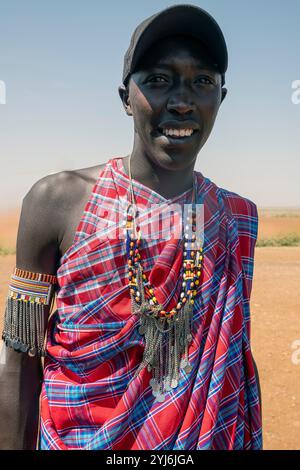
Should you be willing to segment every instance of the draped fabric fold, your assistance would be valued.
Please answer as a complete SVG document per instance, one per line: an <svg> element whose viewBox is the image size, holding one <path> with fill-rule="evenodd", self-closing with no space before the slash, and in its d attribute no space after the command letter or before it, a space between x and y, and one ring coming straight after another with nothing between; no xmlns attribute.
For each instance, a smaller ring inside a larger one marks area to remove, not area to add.
<svg viewBox="0 0 300 470"><path fill-rule="evenodd" d="M257 235L257 209L253 202L236 194L220 188L197 171L197 202L204 204L204 255L199 292L195 301L192 323L192 341L189 347L189 360L193 369L188 375L181 369L179 387L167 393L164 403L156 402L149 384L152 375L145 367L135 379L134 374L143 357L144 339L138 332L138 317L132 315L128 288L125 240L118 236L108 214L114 214L114 220L123 220L129 196L129 179L125 172L122 158L110 159L100 173L81 219L72 245L62 258L57 274L58 283L57 310L49 321L41 403L40 449L131 450L188 450L217 449L230 450L262 448L261 419L258 392L250 346L250 297L252 284L254 247ZM141 251L144 269L154 285L157 299L168 309L176 305L180 293L182 252L180 248L181 240L165 237L160 227L156 238L148 239ZM191 189L171 199L167 199L139 182L133 180L136 201L145 207L145 219L141 224L151 223L150 205L186 204L190 202Z"/></svg>

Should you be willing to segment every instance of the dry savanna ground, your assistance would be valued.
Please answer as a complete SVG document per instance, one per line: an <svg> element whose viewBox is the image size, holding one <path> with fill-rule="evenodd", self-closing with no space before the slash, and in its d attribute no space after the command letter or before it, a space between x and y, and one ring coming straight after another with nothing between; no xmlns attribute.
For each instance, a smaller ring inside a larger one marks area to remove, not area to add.
<svg viewBox="0 0 300 470"><path fill-rule="evenodd" d="M294 348L298 339L300 346L300 322L299 318L300 306L299 286L300 282L300 244L297 237L300 237L300 209L279 209L274 208L259 210L259 241L266 240L273 241L276 246L257 246L255 254L254 278L251 303L252 321L252 347L259 371L262 391L264 444L264 449L300 449L300 357ZM8 253L15 248L16 232L19 214L14 212L0 214L0 304L3 310L8 280L15 263L15 256ZM299 246L282 246L281 240L291 237L293 244Z"/></svg>

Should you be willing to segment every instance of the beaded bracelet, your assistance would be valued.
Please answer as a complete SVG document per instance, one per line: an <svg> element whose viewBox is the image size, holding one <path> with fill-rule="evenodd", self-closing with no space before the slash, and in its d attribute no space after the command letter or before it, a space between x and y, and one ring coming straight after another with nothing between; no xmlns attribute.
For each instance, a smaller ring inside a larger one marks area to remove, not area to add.
<svg viewBox="0 0 300 470"><path fill-rule="evenodd" d="M16 267L10 281L6 304L2 338L7 346L12 348L17 351L27 353L31 356L45 356L44 343L44 334L46 307L51 309L54 298L54 291L58 281L55 275L35 273L17 268Z"/></svg>

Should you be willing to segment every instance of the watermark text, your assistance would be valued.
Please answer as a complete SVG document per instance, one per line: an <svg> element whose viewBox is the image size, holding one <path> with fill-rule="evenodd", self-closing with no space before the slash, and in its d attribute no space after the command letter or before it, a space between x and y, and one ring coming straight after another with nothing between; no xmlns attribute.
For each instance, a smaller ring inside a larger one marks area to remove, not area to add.
<svg viewBox="0 0 300 470"><path fill-rule="evenodd" d="M4 81L2 80L0 80L0 105L3 104L3 105L6 104L6 85Z"/></svg>

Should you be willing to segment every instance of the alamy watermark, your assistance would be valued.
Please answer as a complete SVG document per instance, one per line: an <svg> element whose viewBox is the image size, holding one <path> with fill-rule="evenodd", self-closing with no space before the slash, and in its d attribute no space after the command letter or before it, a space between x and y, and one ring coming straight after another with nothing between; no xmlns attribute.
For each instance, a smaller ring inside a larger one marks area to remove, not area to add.
<svg viewBox="0 0 300 470"><path fill-rule="evenodd" d="M294 91L293 92L291 96L291 100L293 104L300 104L300 80L294 80L291 86Z"/></svg>
<svg viewBox="0 0 300 470"><path fill-rule="evenodd" d="M98 220L96 231L98 239L121 239L126 240L128 233L136 235L135 228L142 233L141 235L144 240L165 240L172 239L176 240L185 238L185 248L202 246L204 239L204 204L180 204L172 203L152 204L145 206L142 204L136 204L125 207L122 198L111 202L111 206L105 211L99 206ZM127 215L131 216L132 222L128 222Z"/></svg>
<svg viewBox="0 0 300 470"><path fill-rule="evenodd" d="M298 339L295 339L291 345L291 348L294 350L291 356L291 360L294 365L300 365L300 340Z"/></svg>
<svg viewBox="0 0 300 470"><path fill-rule="evenodd" d="M6 104L6 85L4 81L2 80L0 80L0 105L2 104Z"/></svg>

